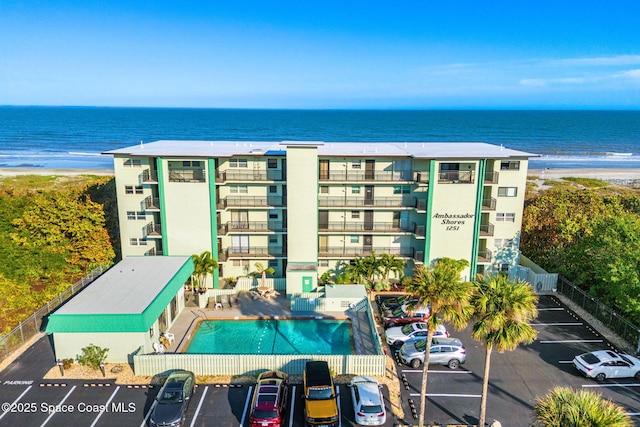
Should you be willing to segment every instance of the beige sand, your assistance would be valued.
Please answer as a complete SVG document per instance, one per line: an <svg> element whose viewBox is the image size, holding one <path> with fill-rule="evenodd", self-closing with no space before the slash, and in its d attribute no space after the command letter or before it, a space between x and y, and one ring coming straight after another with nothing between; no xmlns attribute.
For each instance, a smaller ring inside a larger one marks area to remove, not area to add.
<svg viewBox="0 0 640 427"><path fill-rule="evenodd" d="M636 168L623 168L619 169L605 168L564 169L558 168L559 169L551 168L549 169L530 169L527 175L531 177L537 177L541 179L559 179L565 177L586 178L590 178L610 181L611 180L640 180L640 169Z"/></svg>
<svg viewBox="0 0 640 427"><path fill-rule="evenodd" d="M87 168L83 169L79 168L59 168L61 169L53 168L0 168L0 177L11 177L21 175L31 175L54 176L74 176L87 175L110 176L114 175L114 169L97 169Z"/></svg>

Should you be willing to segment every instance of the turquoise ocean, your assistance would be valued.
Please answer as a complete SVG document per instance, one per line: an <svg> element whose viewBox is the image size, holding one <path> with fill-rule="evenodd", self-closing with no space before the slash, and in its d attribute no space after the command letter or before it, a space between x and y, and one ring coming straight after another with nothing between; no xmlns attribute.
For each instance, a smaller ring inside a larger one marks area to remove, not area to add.
<svg viewBox="0 0 640 427"><path fill-rule="evenodd" d="M531 161L530 168L640 168L640 111L520 111L504 110L288 110L212 109L134 108L66 107L7 107L0 107L0 167L81 168L112 168L112 157L100 154L117 148L164 139L178 140L273 141L292 140L338 142L484 142L541 155Z"/></svg>

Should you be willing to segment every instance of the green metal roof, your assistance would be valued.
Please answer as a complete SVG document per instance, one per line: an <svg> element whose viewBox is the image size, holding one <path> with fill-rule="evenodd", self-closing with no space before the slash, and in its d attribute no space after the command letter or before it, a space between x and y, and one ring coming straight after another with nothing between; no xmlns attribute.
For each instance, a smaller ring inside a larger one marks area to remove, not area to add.
<svg viewBox="0 0 640 427"><path fill-rule="evenodd" d="M47 333L66 332L143 332L150 328L187 280L193 271L193 262L191 257L180 256L181 257L129 257L115 265L55 312L50 315L46 330Z"/></svg>

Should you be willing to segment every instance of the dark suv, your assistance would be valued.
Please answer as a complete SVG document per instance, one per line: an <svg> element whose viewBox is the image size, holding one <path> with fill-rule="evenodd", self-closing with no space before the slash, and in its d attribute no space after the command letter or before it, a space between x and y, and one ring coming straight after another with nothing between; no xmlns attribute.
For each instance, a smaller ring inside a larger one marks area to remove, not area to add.
<svg viewBox="0 0 640 427"><path fill-rule="evenodd" d="M305 410L305 422L307 426L318 427L334 427L338 426L339 417L336 390L332 380L327 361L311 361L306 363L303 379Z"/></svg>

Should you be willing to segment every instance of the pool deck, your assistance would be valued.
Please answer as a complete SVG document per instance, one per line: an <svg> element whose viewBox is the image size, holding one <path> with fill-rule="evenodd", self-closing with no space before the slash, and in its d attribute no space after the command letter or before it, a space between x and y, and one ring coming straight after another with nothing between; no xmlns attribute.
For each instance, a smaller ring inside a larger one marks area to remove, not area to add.
<svg viewBox="0 0 640 427"><path fill-rule="evenodd" d="M241 292L236 299L232 299L230 307L226 299L223 299L223 308L217 308L212 304L203 309L191 306L188 296L186 306L169 330L175 337L175 341L167 348L167 353L178 352L188 344L195 326L203 319L220 319L281 318L316 318L320 316L327 319L349 317L352 323L357 354L376 354L376 344L371 329L366 312L357 312L348 316L343 312L298 312L292 313L290 309L290 300L283 295L279 295L269 298L262 297L254 298L250 292Z"/></svg>

